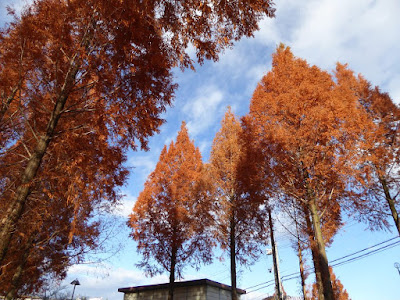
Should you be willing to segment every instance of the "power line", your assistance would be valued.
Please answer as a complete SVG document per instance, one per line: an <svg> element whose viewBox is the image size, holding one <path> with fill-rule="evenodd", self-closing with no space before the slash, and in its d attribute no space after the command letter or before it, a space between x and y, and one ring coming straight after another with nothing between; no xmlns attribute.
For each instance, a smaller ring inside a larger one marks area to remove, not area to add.
<svg viewBox="0 0 400 300"><path fill-rule="evenodd" d="M360 253L367 250L383 244L396 239L399 238L398 236L379 243L372 246L367 247L365 248L352 253L336 259L331 261L331 263L332 263L339 260L346 258L355 254Z"/></svg>
<svg viewBox="0 0 400 300"><path fill-rule="evenodd" d="M399 238L400 237L395 237L380 243L374 245L352 253L342 257L336 259L331 261L332 262L339 261L340 261L341 262L334 263L336 264L331 264L332 267L339 266L371 255L376 254L382 251L387 250L396 246L400 244L400 240L397 241L388 245L383 246L377 249L375 249L371 251L349 259L344 261L341 261L340 260L354 255L383 244ZM299 272L294 273L290 274L283 276L282 275L282 279L285 277L289 277L294 275L298 276ZM313 269L313 267L308 267L310 268L305 269L305 271L309 271ZM285 279L288 280L290 279Z"/></svg>
<svg viewBox="0 0 400 300"><path fill-rule="evenodd" d="M396 241L392 243L370 251L362 254L356 257L351 257L355 255L368 250L400 238L400 237L395 237L379 243L365 248L333 260L330 262L338 262L331 265L332 267L339 266L349 263L354 261L383 251L388 250L400 244L400 240ZM248 292L247 294L254 292L258 290L266 288L274 284L275 283L271 282L275 280L271 280L246 288L246 290L261 286L261 287L254 290ZM282 281L286 281L298 278L299 272L294 273L282 276ZM305 269L305 271L312 271L314 267L310 267ZM340 261L344 259L349 257L351 258L344 261Z"/></svg>
<svg viewBox="0 0 400 300"><path fill-rule="evenodd" d="M273 282L265 286L263 286L261 287L256 289L249 292L246 292L246 294L252 293L259 290L266 288L270 286L275 285L275 282Z"/></svg>
<svg viewBox="0 0 400 300"><path fill-rule="evenodd" d="M273 279L265 282L263 282L262 283L249 287L245 288L245 290L255 288L253 287L258 287L258 286L266 284L271 282L275 280Z"/></svg>
<svg viewBox="0 0 400 300"><path fill-rule="evenodd" d="M286 232L283 236L283 238L281 238L281 235L276 238L278 239L275 239L279 242L280 240L281 242L287 239L291 240L292 242L294 241L290 238L296 237L295 236L279 219L277 219L278 221L285 230ZM341 228L341 230L347 229L357 224L359 224L359 222L355 220L350 221L352 222L344 223L344 224ZM283 245L279 245L278 249L285 249L290 247L293 248L294 244L290 242L288 243ZM292 267L288 269L281 272L282 273L284 273L290 271L291 269L295 269Z"/></svg>
<svg viewBox="0 0 400 300"><path fill-rule="evenodd" d="M270 290L269 291L258 296L254 296L257 298L253 298L259 300L263 300L264 298L269 296L274 293L274 289Z"/></svg>
<svg viewBox="0 0 400 300"><path fill-rule="evenodd" d="M349 259L344 261L341 261L331 265L333 267L343 265L362 258L369 256L373 254L376 254L385 250L388 250L400 244L400 240L395 242L388 245L383 246L377 249L375 249L371 251ZM349 257L375 247L383 244L398 238L400 237L396 237L385 241L369 247L363 249L352 253L334 260L332 262L341 260L344 258ZM289 274L284 276L282 278L283 281L294 279L298 277L299 273L300 272L296 272L296 273ZM313 270L313 267L308 268L304 270L307 271ZM285 279L284 278L283 280L284 277L289 277Z"/></svg>
<svg viewBox="0 0 400 300"><path fill-rule="evenodd" d="M333 264L332 267L337 266L339 266L356 260L369 256L373 254L376 254L385 250L389 250L389 249L394 247L400 244L400 240L398 241L397 241L388 245L383 246L379 248L363 254L356 257L351 258L347 260Z"/></svg>
<svg viewBox="0 0 400 300"><path fill-rule="evenodd" d="M209 275L210 276L212 277L217 276L217 277L222 274L230 270L227 268L225 268L225 269L221 271L221 270L218 271L214 273Z"/></svg>

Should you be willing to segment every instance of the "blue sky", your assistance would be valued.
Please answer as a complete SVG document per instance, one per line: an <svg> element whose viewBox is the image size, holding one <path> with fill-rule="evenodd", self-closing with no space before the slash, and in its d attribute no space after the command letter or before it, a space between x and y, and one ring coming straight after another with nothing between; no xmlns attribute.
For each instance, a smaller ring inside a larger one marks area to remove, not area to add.
<svg viewBox="0 0 400 300"><path fill-rule="evenodd" d="M173 106L165 113L166 123L161 128L161 132L150 140L150 152L129 153L128 165L133 168L129 180L122 192L126 195L119 209L115 214L117 223L121 225L113 241L124 246L118 253L100 264L84 264L71 267L64 284L72 291L71 281L77 277L82 284L76 288L76 294L112 300L121 300L123 295L116 290L121 287L167 282L168 274L147 279L135 265L141 258L136 254L135 243L128 237L129 231L124 224L149 173L154 169L163 146L175 138L183 120L187 122L190 136L201 150L204 160L208 159L211 144L227 106L232 106L234 112L240 116L247 113L250 99L257 83L271 67L271 56L278 44L282 42L291 47L295 55L306 59L311 64L315 64L324 69L332 70L337 61L348 64L357 73L361 73L374 85L379 85L383 91L387 91L395 102L400 103L400 2L396 0L333 0L276 0L276 18L263 20L254 38L242 40L222 55L217 63L207 62L202 66L198 66L196 71L175 72L176 81L179 85ZM400 247L396 246L333 269L353 300L385 299L390 300L399 299L400 276L392 264L400 261ZM330 261L397 236L394 232L373 232L365 231L366 226L349 220L327 251ZM244 289L273 279L273 274L268 271L272 266L272 257L265 255L251 269L241 268L238 286ZM298 271L298 263L289 234L281 227L277 235L282 277ZM188 268L184 274L185 279L207 278L229 284L229 262L216 259L215 263L198 271ZM242 298L252 300L261 299L273 293L274 289L273 285L250 293ZM288 295L300 295L299 279L283 282ZM1 0L0 21L5 20L6 4L13 4L18 10L21 1ZM278 216L281 223L286 224L285 218ZM307 265L312 266L312 259L308 257Z"/></svg>

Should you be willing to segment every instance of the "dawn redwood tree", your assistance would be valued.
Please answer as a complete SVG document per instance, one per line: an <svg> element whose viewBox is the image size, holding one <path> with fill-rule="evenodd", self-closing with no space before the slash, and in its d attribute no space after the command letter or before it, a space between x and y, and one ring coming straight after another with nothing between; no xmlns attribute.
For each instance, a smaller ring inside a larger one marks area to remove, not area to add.
<svg viewBox="0 0 400 300"><path fill-rule="evenodd" d="M118 201L120 197L116 188L122 185L127 175L127 170L121 165L125 158L118 148L108 144L106 140L100 139L96 132L87 132L85 128L69 130L69 126L79 125L81 121L73 116L65 116L59 128L65 130L63 142L54 141L50 146L42 164L40 172L31 187L30 200L26 203L25 212L16 224L14 237L9 246L10 250L5 257L0 276L0 288L2 292L11 298L18 294L36 292L41 286L46 284L46 278L56 281L62 279L71 264L80 262L84 256L90 254L94 249L102 246L99 240L104 229L104 222L99 222L98 210L104 211ZM19 157L24 157L26 150L34 140L32 131L27 131L14 148L12 153L17 155L4 155L4 160L8 164L1 170L9 179L16 178L14 166L19 163ZM12 180L4 191L0 203L0 211L4 211L8 203L4 201L14 188ZM91 114L82 114L89 122ZM39 126L40 117L34 117L37 126Z"/></svg>
<svg viewBox="0 0 400 300"><path fill-rule="evenodd" d="M378 87L373 88L365 79L359 76L358 81L360 103L371 119L371 128L365 136L365 144L362 148L363 159L360 170L362 174L358 188L362 188L365 201L356 200L356 204L355 209L360 212L360 218L369 222L372 229L388 227L387 216L391 215L398 233L400 236L400 218L399 214L400 184L400 107L394 103L388 94L380 91Z"/></svg>
<svg viewBox="0 0 400 300"><path fill-rule="evenodd" d="M306 259L305 253L306 254L310 253L314 257L318 256L318 246L313 236L312 222L307 212L304 208L301 202L297 201L292 197L276 187L275 193L271 191L271 194L280 199L276 203L277 208L290 224L283 225L286 230L292 237L292 247L297 252L303 297L306 299L306 280L309 275L305 267ZM326 210L324 213L324 218L321 218L321 226L322 234L326 246L329 246L333 240L333 238L342 225L340 214L341 210L337 208L338 203L336 203L336 207L334 209ZM316 278L316 284L321 287L317 290L322 290L321 270L318 264L314 269Z"/></svg>
<svg viewBox="0 0 400 300"><path fill-rule="evenodd" d="M221 124L221 128L215 137L212 146L210 160L210 175L214 186L211 195L215 200L214 212L215 220L214 231L216 239L223 249L228 249L230 258L231 272L231 294L233 300L238 300L236 286L236 260L243 264L248 264L255 260L260 253L260 245L265 244L267 240L265 224L265 211L260 208L261 204L248 197L243 189L244 185L240 183L242 177L240 166L244 159L243 135L240 120L235 117L229 107Z"/></svg>
<svg viewBox="0 0 400 300"><path fill-rule="evenodd" d="M331 267L329 267L330 271L331 277L332 286L335 300L351 300L346 289L344 289L344 287L340 280L337 278L333 271ZM312 289L311 294L309 298L311 300L319 300L318 293L317 285L315 283L312 285Z"/></svg>
<svg viewBox="0 0 400 300"><path fill-rule="evenodd" d="M29 214L25 214L17 224L15 237L10 244L10 250L5 258L5 262L0 275L0 292L7 299L15 299L22 295L36 293L50 281L57 282L65 278L68 267L75 263L78 263L97 246L100 227L98 222L88 222L89 216L81 215L79 219L75 224L75 233L71 243L67 243L70 237L70 227L74 214L73 205L66 206L64 197L46 201L34 201L35 206L31 208ZM51 202L51 210L46 206Z"/></svg>
<svg viewBox="0 0 400 300"><path fill-rule="evenodd" d="M201 263L207 263L211 262L212 239L210 229L212 219L210 214L211 208L208 193L209 188L205 187L203 164L200 151L189 138L185 124L183 122L175 143L171 142L169 148L164 147L155 169L149 176L136 202L128 224L132 229L131 235L138 243L138 252L143 255L143 260L139 265L151 276L164 271L169 272L169 289L168 300L173 299L175 277L182 277L182 272L185 265L190 264L197 266Z"/></svg>
<svg viewBox="0 0 400 300"><path fill-rule="evenodd" d="M287 220L290 220L289 226L285 226L286 231L292 236L292 247L297 253L299 264L300 277L303 299L306 300L307 293L306 286L306 279L308 278L309 274L306 269L306 264L305 251L311 248L308 239L309 235L306 231L306 226L304 220L304 218L301 214L301 207L298 207L298 203L292 199L291 203L290 201L285 201L281 208L282 208L282 212L287 218Z"/></svg>
<svg viewBox="0 0 400 300"><path fill-rule="evenodd" d="M186 51L189 45L193 45L199 64L205 59L217 60L221 50L231 45L243 36L250 36L258 27L258 21L265 16L272 17L274 13L271 0L218 2L212 1L162 1L150 0L142 1L122 0L37 0L0 33L0 57L1 141L0 166L7 165L15 153L14 148L22 144L26 152L12 172L14 177L8 177L8 173L1 172L0 186L9 193L0 195L6 206L1 216L0 243L0 266L6 256L17 223L23 214L31 196L33 183L40 178L41 168L51 145L63 143L65 131L60 128L60 123L67 120L66 116L72 116L79 121L78 127L66 126L68 132L78 128L85 128L86 132L95 132L102 141L106 141L123 152L129 147L135 149L139 146L147 149L147 139L155 133L163 122L160 115L171 102L176 86L172 81L171 69L178 66L183 69L195 65ZM22 140L28 131L32 131L33 141ZM82 114L90 112L90 123Z"/></svg>
<svg viewBox="0 0 400 300"><path fill-rule="evenodd" d="M317 282L322 282L319 286L319 299L333 300L334 298L325 248L327 240L322 232L335 232L341 223L341 202L348 193L348 185L353 173L353 168L357 161L359 136L367 125L367 118L359 109L358 99L353 90L344 84L338 84L331 74L314 66L309 66L306 61L294 57L289 48L281 44L273 56L272 70L266 74L258 85L252 97L248 119L253 125L254 143L265 155L267 164L274 182L279 186L279 191L289 199L294 199L301 207L304 219L308 227L314 265L316 273L320 272L320 278L316 276ZM327 223L335 215L336 221Z"/></svg>

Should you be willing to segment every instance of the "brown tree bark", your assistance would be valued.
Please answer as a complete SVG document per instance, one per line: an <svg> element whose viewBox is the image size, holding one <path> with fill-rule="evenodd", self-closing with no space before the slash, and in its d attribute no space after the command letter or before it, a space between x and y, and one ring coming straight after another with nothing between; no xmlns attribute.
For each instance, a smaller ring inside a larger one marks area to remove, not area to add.
<svg viewBox="0 0 400 300"><path fill-rule="evenodd" d="M313 200L309 201L308 207L311 214L312 223L313 227L313 231L316 244L316 254L315 252L316 257L314 258L314 251L312 257L318 261L320 269L321 275L321 279L323 291L323 298L319 300L334 300L334 297L331 280L328 261L325 249L325 243L322 234L320 219L315 202L315 199L311 199Z"/></svg>
<svg viewBox="0 0 400 300"><path fill-rule="evenodd" d="M232 300L238 300L237 292L236 273L236 241L235 237L236 233L235 226L236 228L234 212L232 208L231 216L230 225L230 256L231 276L231 294Z"/></svg>
<svg viewBox="0 0 400 300"><path fill-rule="evenodd" d="M306 300L306 288L305 279L304 264L302 254L302 252L299 241L298 239L298 251L299 265L300 271L301 283L302 289L303 299Z"/></svg>
<svg viewBox="0 0 400 300"><path fill-rule="evenodd" d="M33 153L30 157L26 166L22 174L21 182L17 188L14 198L10 201L11 203L1 221L0 240L0 266L2 265L14 232L15 225L22 215L24 211L24 207L31 191L30 187L40 167L43 158L56 131L57 125L69 96L74 86L76 77L80 67L79 56L77 52L69 59L69 66L59 92L55 96L55 103L49 120L47 124L46 132L40 137ZM93 37L88 27L86 32L82 39L82 46L89 52L89 46Z"/></svg>
<svg viewBox="0 0 400 300"><path fill-rule="evenodd" d="M275 242L273 224L272 220L271 209L268 209L269 223L270 229L271 245L273 258L274 272L275 281L276 295L277 299L279 300L283 299L278 269L277 257L276 252L276 246Z"/></svg>
<svg viewBox="0 0 400 300"><path fill-rule="evenodd" d="M6 296L5 295L5 300L10 300L15 299L17 295L16 294L20 286L22 276L24 272L25 267L32 250L34 237L33 239L32 235L26 243L24 248L24 252L17 267L16 268L13 276L11 280L11 287Z"/></svg>
<svg viewBox="0 0 400 300"><path fill-rule="evenodd" d="M400 237L400 220L395 206L395 202L390 193L390 192L386 179L383 177L379 177L379 180L380 182L385 195L385 199L386 199L390 209L393 219L395 223L396 228Z"/></svg>
<svg viewBox="0 0 400 300"><path fill-rule="evenodd" d="M311 221L309 217L308 211L305 209L307 231L308 233L309 241L312 254L313 261L317 287L319 299L324 299L322 281L319 261L317 258L318 256L317 245L315 241Z"/></svg>
<svg viewBox="0 0 400 300"><path fill-rule="evenodd" d="M299 233L297 221L295 222L296 226L297 243L298 253L299 265L301 281L302 291L303 296L303 300L307 300L306 297L306 282L305 284L306 279L306 275L304 269L304 263L302 253L302 247L300 237L300 233Z"/></svg>
<svg viewBox="0 0 400 300"><path fill-rule="evenodd" d="M173 300L174 294L175 276L176 257L177 251L176 247L173 247L172 250L171 259L171 263L169 281L168 300Z"/></svg>
<svg viewBox="0 0 400 300"><path fill-rule="evenodd" d="M55 132L58 122L75 80L76 75L79 69L76 62L72 61L70 65L70 69L65 78L64 84L60 92L57 97L45 134L41 136L36 146L35 150L31 156L23 173L20 184L17 189L14 197L11 201L10 205L1 221L0 240L0 265L2 265L8 250L9 245L14 232L15 225L22 215L24 211L24 207L30 193L30 187L39 169L42 159L46 152L49 144Z"/></svg>

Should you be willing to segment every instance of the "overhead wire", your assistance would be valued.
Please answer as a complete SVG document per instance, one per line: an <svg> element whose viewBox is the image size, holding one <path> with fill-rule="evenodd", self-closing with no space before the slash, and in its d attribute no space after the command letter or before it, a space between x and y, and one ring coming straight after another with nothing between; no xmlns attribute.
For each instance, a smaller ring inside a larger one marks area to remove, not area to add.
<svg viewBox="0 0 400 300"><path fill-rule="evenodd" d="M360 223L355 220L352 220L351 222L345 223L343 227L341 227L342 230L347 229L356 225ZM286 228L278 219L278 221L286 230L288 232L293 236L293 235L288 228ZM281 274L284 273L288 272L290 270L284 270L286 271L282 271ZM378 244L370 247L374 247L376 246L380 244ZM359 250L360 252L367 249L362 249L364 250ZM279 247L279 249L284 249L281 247ZM385 241L381 243L384 243L388 241ZM330 261L331 264L334 261ZM343 256L342 258L338 258L340 259L344 258ZM354 254L350 254L348 255L352 255ZM396 238L395 236L393 239ZM335 261L339 259L334 260ZM292 269L294 268L289 268Z"/></svg>
<svg viewBox="0 0 400 300"><path fill-rule="evenodd" d="M385 250L388 250L400 244L400 240L397 241L388 245L383 246L379 248L355 257L353 257L349 259L344 261L340 261L339 260L346 258L365 251L371 249L388 242L392 241L392 240L400 238L400 237L395 237L393 238L392 238L374 245L357 251L342 257L336 259L331 261L331 263L338 261L340 262L338 262L330 265L333 267L342 265L356 260L365 257L378 253ZM298 276L300 272L296 272L294 273L282 276L281 278L284 282L283 278L288 277L295 275ZM305 271L308 271L313 270L313 266L305 269ZM286 278L285 280L289 280L294 278Z"/></svg>
<svg viewBox="0 0 400 300"><path fill-rule="evenodd" d="M279 240L282 244L282 242L286 243L282 245L279 245L279 250L284 250L288 248L293 248L293 242L290 242L291 238L295 237L295 236L278 218L277 220L285 230L286 232L285 234L281 235L276 238L276 243L279 244ZM347 229L357 224L359 224L360 223L355 220L351 220L353 221L344 224L341 228L342 230ZM288 272L292 269L293 271L293 267L286 270L279 272L282 274ZM289 243L285 242L289 239Z"/></svg>
<svg viewBox="0 0 400 300"><path fill-rule="evenodd" d="M399 236L398 236L387 240L371 246L365 248L349 254L333 260L330 262L332 263L339 260L346 258L355 254L360 253L373 248L375 247L391 241L399 238Z"/></svg>
<svg viewBox="0 0 400 300"><path fill-rule="evenodd" d="M339 266L365 257L375 254L376 254L385 250L388 250L398 245L400 245L400 240L387 245L383 246L382 247L363 254L356 257L351 258L345 261L342 261L335 264L332 264L333 268L335 266Z"/></svg>
<svg viewBox="0 0 400 300"><path fill-rule="evenodd" d="M382 246L376 249L374 249L368 252L355 257L350 257L355 255L366 251L376 247L392 241L400 238L399 236L398 236L373 245L354 252L338 258L331 261L331 263L338 262L331 265L332 267L339 266L352 262L356 260L364 258L392 248L400 244L400 239L390 244ZM244 289L246 290L250 289L251 291L245 293L247 294L266 288L274 284L274 279L249 287ZM281 281L286 281L298 278L299 272L288 274L281 277ZM313 267L305 268L305 271L313 271ZM260 287L252 291L251 289L256 287ZM340 261L346 258L350 258L343 261Z"/></svg>

